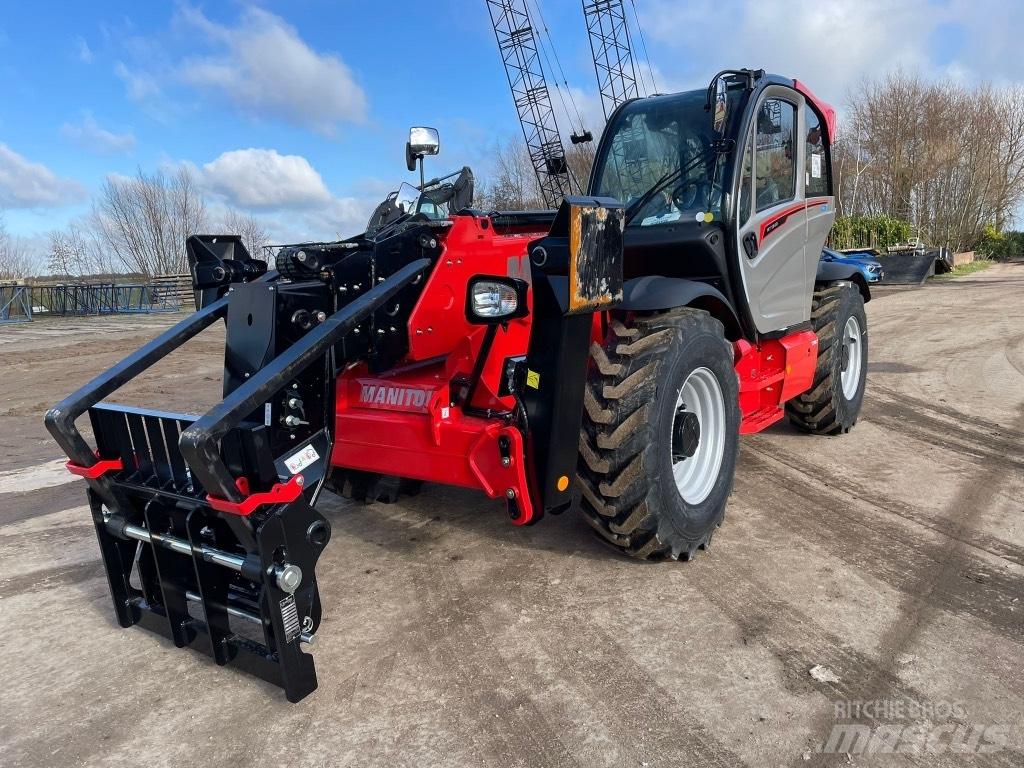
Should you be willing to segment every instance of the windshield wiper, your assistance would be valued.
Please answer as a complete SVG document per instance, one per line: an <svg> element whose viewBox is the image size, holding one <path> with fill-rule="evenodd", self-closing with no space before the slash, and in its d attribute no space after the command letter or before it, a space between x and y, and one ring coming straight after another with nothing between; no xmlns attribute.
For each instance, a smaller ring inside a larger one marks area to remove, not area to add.
<svg viewBox="0 0 1024 768"><path fill-rule="evenodd" d="M650 201L657 194L701 163L707 161L711 155L715 156L730 150L734 142L730 140L716 140L702 152L682 167L667 173L652 185L643 195L628 206L625 213L625 225L629 224L635 217Z"/></svg>

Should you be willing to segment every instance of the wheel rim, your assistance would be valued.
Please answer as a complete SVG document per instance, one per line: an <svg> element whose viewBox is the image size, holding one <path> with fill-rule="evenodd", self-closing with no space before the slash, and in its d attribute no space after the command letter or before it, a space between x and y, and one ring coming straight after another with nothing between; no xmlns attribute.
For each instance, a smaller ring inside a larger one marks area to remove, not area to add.
<svg viewBox="0 0 1024 768"><path fill-rule="evenodd" d="M861 370L863 363L862 340L860 324L856 316L851 316L847 320L843 330L841 354L841 386L844 397L848 400L854 399L859 386Z"/></svg>
<svg viewBox="0 0 1024 768"><path fill-rule="evenodd" d="M706 367L700 367L691 372L680 389L677 399L673 424L671 454L674 479L679 493L687 504L698 504L704 501L712 491L718 478L724 455L726 431L726 410L721 387L714 373Z"/></svg>

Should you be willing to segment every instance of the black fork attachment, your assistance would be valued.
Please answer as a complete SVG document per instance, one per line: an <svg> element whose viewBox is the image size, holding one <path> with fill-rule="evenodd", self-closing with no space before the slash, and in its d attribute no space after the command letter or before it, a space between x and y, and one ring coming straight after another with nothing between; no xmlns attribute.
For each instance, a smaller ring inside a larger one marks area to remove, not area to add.
<svg viewBox="0 0 1024 768"><path fill-rule="evenodd" d="M46 427L69 457L68 468L88 480L88 498L118 622L123 628L137 624L168 637L177 647L192 647L209 655L218 665L232 664L284 688L288 701L297 702L317 688L313 658L300 647L313 641L322 614L314 566L330 538L330 523L312 508L327 472L332 444L333 374L343 362L344 338L399 292L416 282L431 262L422 258L405 266L340 308L332 301L329 284L280 280L277 272L244 275L222 298L207 297L197 311L55 406L46 415ZM221 318L227 319L224 400L199 417L101 403L111 393ZM88 411L96 447L89 446L74 422ZM302 317L301 329L276 319Z"/></svg>

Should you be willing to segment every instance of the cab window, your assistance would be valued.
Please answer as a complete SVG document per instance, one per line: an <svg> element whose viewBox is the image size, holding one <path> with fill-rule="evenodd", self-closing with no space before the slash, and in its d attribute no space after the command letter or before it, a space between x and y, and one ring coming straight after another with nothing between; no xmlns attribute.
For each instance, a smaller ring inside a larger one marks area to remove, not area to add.
<svg viewBox="0 0 1024 768"><path fill-rule="evenodd" d="M794 105L779 99L767 99L758 112L756 128L755 164L756 174L755 181L756 211L762 211L796 197L796 162L795 143L796 111Z"/></svg>
<svg viewBox="0 0 1024 768"><path fill-rule="evenodd" d="M807 134L805 141L806 147L805 158L805 197L822 196L829 194L829 171L826 158L824 142L824 132L819 117L813 109L805 105L804 109Z"/></svg>
<svg viewBox="0 0 1024 768"><path fill-rule="evenodd" d="M753 149L753 144L748 134L742 160L739 205L739 223L742 227L747 221L751 212L751 184Z"/></svg>
<svg viewBox="0 0 1024 768"><path fill-rule="evenodd" d="M740 112L734 107L743 94L742 87L727 90L723 107L712 116L705 110L706 90L636 100L624 106L602 140L602 153L595 165L593 194L614 197L629 205L644 198L653 187L660 187L632 217L631 226L649 226L676 222L681 220L720 221L722 196L721 177L726 155L715 151L716 123L722 128Z"/></svg>

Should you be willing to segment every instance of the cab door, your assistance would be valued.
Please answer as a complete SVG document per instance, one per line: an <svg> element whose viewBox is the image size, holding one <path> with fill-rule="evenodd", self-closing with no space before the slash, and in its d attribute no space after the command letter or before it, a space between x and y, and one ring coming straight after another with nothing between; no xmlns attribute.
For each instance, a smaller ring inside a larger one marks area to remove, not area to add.
<svg viewBox="0 0 1024 768"><path fill-rule="evenodd" d="M795 91L781 86L769 86L759 97L742 155L737 226L740 272L751 317L758 332L764 334L790 327L808 320L814 272L808 273L809 260L817 264L820 249L809 256L806 249L808 225L803 173L798 171L804 167L803 117L803 97Z"/></svg>

